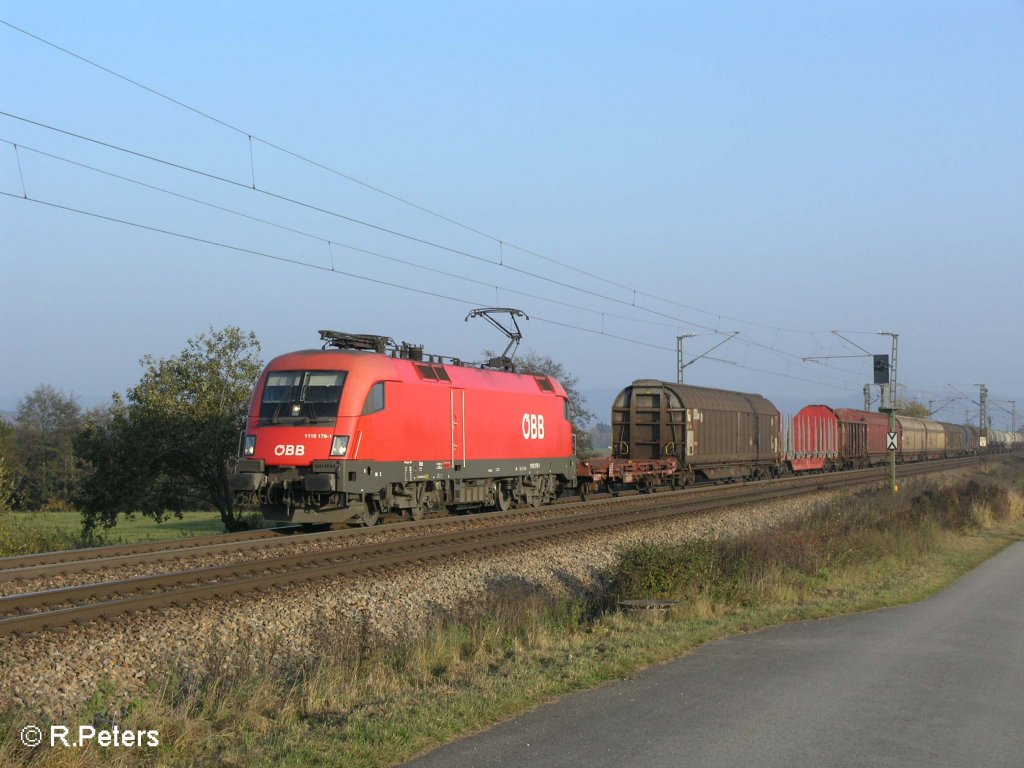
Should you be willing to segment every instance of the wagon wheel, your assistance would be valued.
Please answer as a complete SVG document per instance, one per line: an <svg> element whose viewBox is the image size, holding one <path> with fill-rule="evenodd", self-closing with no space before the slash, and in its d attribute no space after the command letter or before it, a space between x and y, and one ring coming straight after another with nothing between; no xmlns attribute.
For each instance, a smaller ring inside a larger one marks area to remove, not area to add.
<svg viewBox="0 0 1024 768"><path fill-rule="evenodd" d="M511 505L511 495L508 488L504 482L498 482L494 490L495 505L496 511L504 512L508 510Z"/></svg>
<svg viewBox="0 0 1024 768"><path fill-rule="evenodd" d="M594 484L590 482L580 482L578 490L581 501L587 501L589 497L594 491Z"/></svg>

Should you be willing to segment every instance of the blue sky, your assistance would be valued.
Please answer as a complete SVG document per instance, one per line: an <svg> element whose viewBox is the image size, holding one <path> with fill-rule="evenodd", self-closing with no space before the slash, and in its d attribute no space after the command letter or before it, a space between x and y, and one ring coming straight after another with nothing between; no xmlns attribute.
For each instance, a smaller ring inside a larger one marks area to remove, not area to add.
<svg viewBox="0 0 1024 768"><path fill-rule="evenodd" d="M204 329L234 324L257 332L266 356L315 345L320 327L383 334L469 359L504 343L485 323L462 321L472 306L512 305L527 311L524 346L565 363L603 412L606 394L637 378L675 378L675 336L688 332L687 359L739 330L740 335L686 369L687 382L763 393L786 409L808 402L858 404L870 370L866 358L806 364L802 357L852 354L830 331L837 328L871 352L888 352L887 329L900 333L900 379L923 401L986 382L994 401L1024 400L1024 364L1019 337L1024 276L1024 5L1015 2L569 3L396 2L273 4L25 3L1 1L1 19L227 123L227 128L0 24L0 112L0 168L0 214L1 323L0 409L10 409L34 386L46 382L96 404L138 381L140 356L173 354ZM56 204L299 262L289 263L53 208ZM200 176L30 124L27 119L204 172ZM68 160L274 223L270 226L71 164ZM456 224L273 149L270 142L444 217ZM959 421L971 404L965 399L938 416Z"/></svg>

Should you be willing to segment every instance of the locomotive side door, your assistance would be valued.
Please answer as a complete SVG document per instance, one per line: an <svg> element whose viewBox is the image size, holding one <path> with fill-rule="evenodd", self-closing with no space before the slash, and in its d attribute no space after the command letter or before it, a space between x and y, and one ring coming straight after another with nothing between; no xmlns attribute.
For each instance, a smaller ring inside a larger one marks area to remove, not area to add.
<svg viewBox="0 0 1024 768"><path fill-rule="evenodd" d="M466 462L465 390L452 387L450 391L451 397L451 460L453 468L464 467Z"/></svg>

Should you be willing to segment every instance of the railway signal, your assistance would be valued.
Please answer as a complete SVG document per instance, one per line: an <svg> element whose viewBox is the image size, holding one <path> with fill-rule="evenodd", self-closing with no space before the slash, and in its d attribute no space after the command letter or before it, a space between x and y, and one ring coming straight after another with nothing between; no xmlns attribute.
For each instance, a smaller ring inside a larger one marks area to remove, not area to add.
<svg viewBox="0 0 1024 768"><path fill-rule="evenodd" d="M880 354L873 357L874 384L889 384L889 355Z"/></svg>
<svg viewBox="0 0 1024 768"><path fill-rule="evenodd" d="M835 355L823 357L804 357L804 361L846 357L872 357L874 383L880 385L881 404L878 410L882 413L887 413L889 417L889 434L896 432L897 388L897 368L898 334L884 330L876 334L892 337L892 355L874 355L836 330L831 333L861 351L862 355ZM891 490L895 493L898 489L896 481L896 455L894 449L890 449L891 453L890 468ZM865 410L869 407L869 397L865 396Z"/></svg>

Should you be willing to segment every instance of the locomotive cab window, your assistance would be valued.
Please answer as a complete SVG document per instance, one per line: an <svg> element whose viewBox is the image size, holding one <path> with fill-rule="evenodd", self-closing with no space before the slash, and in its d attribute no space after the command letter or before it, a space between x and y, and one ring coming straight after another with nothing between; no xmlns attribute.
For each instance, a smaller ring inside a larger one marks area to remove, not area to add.
<svg viewBox="0 0 1024 768"><path fill-rule="evenodd" d="M368 415L382 411L385 407L385 382L378 382L373 385L368 393L361 415Z"/></svg>
<svg viewBox="0 0 1024 768"><path fill-rule="evenodd" d="M260 425L280 424L335 423L337 416L346 373L339 371L273 371L268 374L260 407L259 418Z"/></svg>

